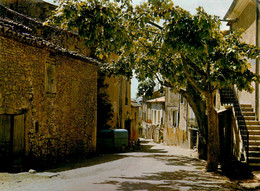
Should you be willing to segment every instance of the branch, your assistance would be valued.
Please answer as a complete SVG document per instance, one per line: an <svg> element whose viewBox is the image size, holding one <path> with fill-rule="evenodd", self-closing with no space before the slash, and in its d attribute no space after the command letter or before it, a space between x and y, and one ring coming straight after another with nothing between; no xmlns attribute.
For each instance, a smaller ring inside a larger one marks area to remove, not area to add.
<svg viewBox="0 0 260 191"><path fill-rule="evenodd" d="M206 75L203 70L202 70L195 64L191 61L189 60L191 59L185 58L186 62L186 64L192 68L193 70L194 71L199 75L206 81Z"/></svg>
<svg viewBox="0 0 260 191"><path fill-rule="evenodd" d="M173 87L171 83L166 81L161 80L158 75L159 74L155 73L156 79L158 80L160 84L166 87Z"/></svg>
<svg viewBox="0 0 260 191"><path fill-rule="evenodd" d="M203 93L207 93L207 92L198 86L199 85L195 83L193 79L192 79L188 70L187 63L187 62L183 55L181 53L181 57L183 64L184 72L187 76L187 77L190 82L199 92Z"/></svg>
<svg viewBox="0 0 260 191"><path fill-rule="evenodd" d="M161 30L164 28L159 25L151 21L148 21L148 23L160 29Z"/></svg>

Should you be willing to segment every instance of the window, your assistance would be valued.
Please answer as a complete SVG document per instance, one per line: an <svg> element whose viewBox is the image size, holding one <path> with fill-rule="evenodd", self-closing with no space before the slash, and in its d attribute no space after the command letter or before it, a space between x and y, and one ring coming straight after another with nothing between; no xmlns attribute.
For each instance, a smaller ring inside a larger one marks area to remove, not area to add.
<svg viewBox="0 0 260 191"><path fill-rule="evenodd" d="M178 125L179 120L178 122L179 115L178 111L174 111L173 114L173 118L172 123L173 121L173 126L177 127Z"/></svg>
<svg viewBox="0 0 260 191"><path fill-rule="evenodd" d="M156 111L154 111L154 124L156 124Z"/></svg>
<svg viewBox="0 0 260 191"><path fill-rule="evenodd" d="M129 105L128 104L129 99L128 101L129 88L129 81L127 80L125 80L125 105Z"/></svg>
<svg viewBox="0 0 260 191"><path fill-rule="evenodd" d="M55 58L50 55L51 56L47 59L45 69L45 87L46 93L50 95L55 94L56 94L56 65Z"/></svg>
<svg viewBox="0 0 260 191"><path fill-rule="evenodd" d="M181 101L182 105L184 101L183 99L183 96L181 94Z"/></svg>
<svg viewBox="0 0 260 191"><path fill-rule="evenodd" d="M158 111L158 123L160 123L161 119L160 120L161 116L161 111Z"/></svg>

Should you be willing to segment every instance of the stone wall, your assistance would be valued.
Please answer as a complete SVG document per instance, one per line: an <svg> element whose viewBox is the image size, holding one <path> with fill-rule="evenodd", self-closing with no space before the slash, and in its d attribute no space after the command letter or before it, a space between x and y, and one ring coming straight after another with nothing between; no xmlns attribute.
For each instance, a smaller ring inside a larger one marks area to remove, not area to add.
<svg viewBox="0 0 260 191"><path fill-rule="evenodd" d="M164 143L167 145L174 145L178 146L183 145L181 146L187 145L188 147L188 141L187 132L183 130L181 130L177 128L166 128L168 127L164 128L163 135Z"/></svg>
<svg viewBox="0 0 260 191"><path fill-rule="evenodd" d="M97 77L97 66L78 59L67 56L51 53L45 48L38 48L4 37L0 37L0 109L0 114L15 114L16 111L24 111L25 115L25 156L37 159L43 162L52 160L52 164L61 160L69 155L80 153L84 154L95 151L96 147L96 117ZM48 82L46 80L49 74L53 75L51 79L55 86L52 93L47 91ZM47 70L49 63L53 68L51 72Z"/></svg>

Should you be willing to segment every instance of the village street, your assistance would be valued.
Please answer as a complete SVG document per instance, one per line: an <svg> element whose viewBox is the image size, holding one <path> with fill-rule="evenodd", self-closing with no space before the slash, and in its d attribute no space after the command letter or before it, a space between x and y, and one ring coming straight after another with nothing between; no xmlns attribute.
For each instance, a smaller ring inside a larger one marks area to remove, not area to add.
<svg viewBox="0 0 260 191"><path fill-rule="evenodd" d="M251 183L238 184L238 181L231 181L224 176L218 173L211 173L205 172L205 161L198 160L195 151L173 146L166 146L162 144L157 144L153 143L149 140L143 140L141 145L136 151L116 154L107 154L97 157L92 158L79 164L74 164L74 169L68 170L64 167L56 170L58 172L24 173L12 174L4 173L0 173L0 191L13 191L17 190L26 191L102 191L125 190L165 190L169 191L178 190L246 190L246 187L256 188L250 190L256 190L257 182L259 179L258 175Z"/></svg>

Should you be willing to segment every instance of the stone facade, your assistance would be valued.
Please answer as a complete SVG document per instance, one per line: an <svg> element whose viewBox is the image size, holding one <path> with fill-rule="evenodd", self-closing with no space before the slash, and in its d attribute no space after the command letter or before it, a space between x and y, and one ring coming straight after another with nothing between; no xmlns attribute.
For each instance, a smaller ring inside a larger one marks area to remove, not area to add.
<svg viewBox="0 0 260 191"><path fill-rule="evenodd" d="M107 95L108 93L109 99L112 105L113 115L112 119L108 122L112 129L125 129L130 130L131 124L130 125L131 111L131 87L130 80L127 80L125 77L121 76L112 76L110 77L105 79L105 83L108 84L108 88L106 90Z"/></svg>
<svg viewBox="0 0 260 191"><path fill-rule="evenodd" d="M160 97L148 100L143 103L143 121L142 125L145 132L145 137L154 139L157 142L163 142L169 145L183 145L188 146L192 138L190 135L192 128L192 132L197 125L194 114L191 108L188 104L186 100L179 95L171 91L170 88L165 88L164 92L165 96Z"/></svg>
<svg viewBox="0 0 260 191"><path fill-rule="evenodd" d="M65 158L77 154L87 154L95 151L96 147L96 126L97 96L97 77L98 63L92 59L86 57L59 47L49 42L20 31L17 29L20 25L11 21L1 20L0 57L0 115L4 120L6 116L13 116L14 120L10 122L12 131L16 125L16 116L23 115L22 123L24 127L24 134L21 140L24 140L24 148L20 148L22 152L20 157L27 158L27 161L33 160L45 165L52 165ZM11 133L11 140L15 141L16 137L15 132Z"/></svg>
<svg viewBox="0 0 260 191"><path fill-rule="evenodd" d="M259 40L260 36L260 23L259 18L257 22L256 17L256 6L255 1L245 0L238 0L233 2L230 8L225 16L225 20L226 19L232 20L229 22L231 30L245 29L245 33L243 35L243 41L250 44L255 45L259 47L260 41L256 42L256 37L257 35ZM260 113L259 104L260 96L259 83L258 86L258 90L256 87L254 92L253 93L249 93L244 91L240 92L238 92L239 99L241 104L248 104L252 105L253 108L257 115L257 118L260 119ZM252 66L251 70L259 75L259 63L254 60L250 60L251 66ZM255 87L255 83L252 83L253 87ZM258 5L258 13L259 11L259 3ZM258 69L256 69L256 65L258 65ZM255 28L258 27L258 30Z"/></svg>
<svg viewBox="0 0 260 191"><path fill-rule="evenodd" d="M0 4L2 4L9 8L10 8L18 12L31 17L31 18L35 18L42 21L45 21L46 18L50 16L53 10L55 10L56 6L45 1L41 0L0 0Z"/></svg>

